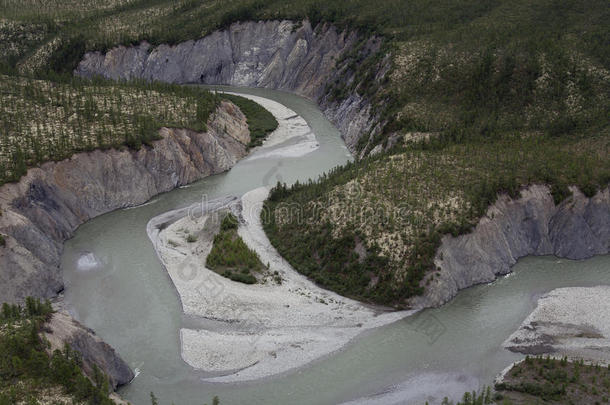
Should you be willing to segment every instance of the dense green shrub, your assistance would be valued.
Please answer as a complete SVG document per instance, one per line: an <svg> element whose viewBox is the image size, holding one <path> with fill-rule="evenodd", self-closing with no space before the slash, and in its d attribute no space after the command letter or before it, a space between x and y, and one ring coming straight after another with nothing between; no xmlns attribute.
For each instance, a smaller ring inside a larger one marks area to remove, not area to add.
<svg viewBox="0 0 610 405"><path fill-rule="evenodd" d="M241 282L247 284L253 284L257 282L256 277L251 273L259 273L264 270L264 266L261 262L256 252L249 248L237 233L238 223L237 219L232 213L228 213L222 219L219 233L214 237L213 246L206 260L206 267L234 281Z"/></svg>
<svg viewBox="0 0 610 405"><path fill-rule="evenodd" d="M236 217L232 213L228 213L223 219L221 223L221 231L224 232L231 230L237 229L238 227L238 221Z"/></svg>
<svg viewBox="0 0 610 405"><path fill-rule="evenodd" d="M227 94L222 95L222 97L227 99L237 105L246 116L251 138L250 147L260 146L267 135L274 131L278 127L278 123L274 116L267 110L259 104L246 98Z"/></svg>
<svg viewBox="0 0 610 405"><path fill-rule="evenodd" d="M242 273L237 273L229 270L225 270L222 274L223 276L228 278L234 281L239 282L246 284L253 284L257 283L257 279L252 275L250 273L246 274Z"/></svg>
<svg viewBox="0 0 610 405"><path fill-rule="evenodd" d="M551 191L554 201L555 205L558 205L564 200L571 196L572 194L567 185L559 183L553 183L551 187Z"/></svg>
<svg viewBox="0 0 610 405"><path fill-rule="evenodd" d="M47 66L50 71L58 73L67 73L71 74L83 57L87 50L87 43L84 35L79 34L74 37L62 40L58 49L52 53Z"/></svg>

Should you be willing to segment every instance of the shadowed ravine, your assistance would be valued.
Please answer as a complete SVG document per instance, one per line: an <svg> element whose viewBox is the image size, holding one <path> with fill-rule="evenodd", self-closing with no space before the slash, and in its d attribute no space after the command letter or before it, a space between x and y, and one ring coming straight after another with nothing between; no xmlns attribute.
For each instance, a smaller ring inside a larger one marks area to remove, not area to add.
<svg viewBox="0 0 610 405"><path fill-rule="evenodd" d="M62 262L66 287L66 303L79 320L95 330L122 355L129 365L141 372L131 384L121 389L120 393L135 404L147 404L152 390L164 403L199 404L218 394L223 404L252 403L303 403L326 404L342 402L383 392L392 392L394 385L402 393L398 396L423 403L426 393L434 392L436 399L445 395L456 395L487 383L508 364L521 357L501 348L502 343L534 308L536 297L556 287L610 284L610 257L604 255L580 263L548 257L523 259L514 268L514 273L491 284L464 290L448 304L367 333L343 350L296 372L287 375L247 384L212 384L199 381L204 376L185 365L180 356L179 328L193 321L181 317L179 300L167 274L158 261L146 233L146 223L155 215L200 201L204 194L211 199L231 194L238 195L264 184L274 184L278 179L289 182L314 176L348 159L348 154L337 132L313 103L289 94L265 90L248 90L253 93L277 100L303 116L316 134L321 148L303 158L289 159L273 158L239 162L230 172L205 179L192 185L154 198L148 205L114 212L95 219L80 227L74 238L66 244ZM417 374L418 391L409 389ZM392 393L379 397L391 401Z"/></svg>

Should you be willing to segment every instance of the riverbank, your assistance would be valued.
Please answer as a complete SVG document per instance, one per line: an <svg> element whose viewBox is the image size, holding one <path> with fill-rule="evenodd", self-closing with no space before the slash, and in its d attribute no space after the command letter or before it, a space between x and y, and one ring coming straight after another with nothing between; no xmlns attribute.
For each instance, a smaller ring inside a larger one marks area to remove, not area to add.
<svg viewBox="0 0 610 405"><path fill-rule="evenodd" d="M278 128L263 141L263 147L250 154L245 160L252 160L276 157L289 157L293 158L305 156L318 148L319 144L312 130L304 119L297 114L292 110L277 102L258 96L232 92L222 92L220 93L235 95L249 99L261 105L275 117L278 122Z"/></svg>
<svg viewBox="0 0 610 405"><path fill-rule="evenodd" d="M182 358L195 368L220 375L209 379L218 382L229 382L253 380L295 369L340 349L363 331L391 323L413 312L394 312L386 313L322 289L294 270L273 248L265 235L260 222L262 204L268 193L267 188L259 188L244 195L240 201L225 199L209 204L213 208L200 215L186 215L187 211L181 211L184 216L151 236L161 260L168 270L182 300L184 313L190 317L208 321L207 327L200 329L181 328ZM215 214L223 210L231 210L240 217L238 233L247 245L256 252L271 274L279 273L281 284L271 281L261 284L250 285L234 282L204 267L204 262L211 248L214 235L212 224L219 222ZM195 236L196 242L187 242L186 234ZM166 224L171 214L160 222Z"/></svg>
<svg viewBox="0 0 610 405"><path fill-rule="evenodd" d="M539 299L536 309L525 319L519 329L506 340L504 347L511 351L531 355L549 354L555 357L561 357L565 356L571 359L581 359L593 363L610 364L610 303L610 286L597 286L595 287L579 287L555 289Z"/></svg>
<svg viewBox="0 0 610 405"><path fill-rule="evenodd" d="M538 184L521 189L517 199L502 193L495 203L489 206L472 231L459 236L444 235L434 257L434 263L437 269L436 274L428 274L424 279L426 287L422 295L411 300L415 307L437 307L446 303L454 297L458 291L479 284L487 283L512 272L512 268L519 259L530 255L539 256L551 255L574 260L580 260L609 253L610 241L610 188L606 187L589 198L577 187L570 187L570 197L556 205L550 186Z"/></svg>
<svg viewBox="0 0 610 405"><path fill-rule="evenodd" d="M610 374L608 367L610 363L610 326L607 321L610 316L610 285L600 285L593 287L569 287L552 290L537 300L537 305L520 326L502 345L512 352L529 355L524 359L516 362L507 367L495 378L494 385L499 397L507 399L516 404L528 404L542 400L557 403L597 403L606 401L608 387L605 382Z"/></svg>

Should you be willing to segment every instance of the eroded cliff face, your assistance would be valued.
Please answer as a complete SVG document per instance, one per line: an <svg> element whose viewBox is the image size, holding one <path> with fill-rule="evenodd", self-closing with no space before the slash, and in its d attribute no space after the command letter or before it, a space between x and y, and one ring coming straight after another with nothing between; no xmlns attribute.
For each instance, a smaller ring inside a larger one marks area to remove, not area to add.
<svg viewBox="0 0 610 405"><path fill-rule="evenodd" d="M457 237L445 236L435 258L437 273L426 287L424 295L413 299L412 304L418 308L440 306L455 296L459 290L481 283L491 282L499 276L507 274L518 259L530 255L551 255L571 259L583 259L610 252L610 189L606 189L590 199L573 187L573 196L556 206L548 186L536 185L522 190L520 198L514 200L505 195L501 196L496 203L489 208L472 233Z"/></svg>
<svg viewBox="0 0 610 405"><path fill-rule="evenodd" d="M59 311L53 314L50 319L45 325L44 330L44 336L50 343L49 352L57 350L63 351L66 343L74 350L81 354L83 372L93 379L94 373L94 366L96 366L108 376L110 386L113 390L120 386L128 383L134 378L134 374L124 361L120 358L113 348L103 341L90 329L85 327L75 320L66 312Z"/></svg>
<svg viewBox="0 0 610 405"><path fill-rule="evenodd" d="M227 30L215 32L201 39L184 42L174 46L162 45L154 48L146 42L130 47L119 46L103 54L96 52L86 54L74 73L83 77L101 76L116 80L140 79L179 83L223 84L237 86L260 87L289 91L309 98L316 102L342 133L350 150L354 151L358 138L371 129L374 121L369 102L353 91L344 100L336 101L328 95L329 86L337 82L348 85L355 79L338 64L342 56L353 49L360 40L355 33L339 32L330 25L322 24L313 29L309 22L295 23L288 21L234 23ZM360 47L367 55L379 51L380 39L372 38Z"/></svg>
<svg viewBox="0 0 610 405"><path fill-rule="evenodd" d="M0 188L0 234L5 235L6 247L0 247L0 302L19 302L28 296L47 298L54 296L64 288L59 264L64 241L72 236L78 226L90 219L116 209L144 203L153 196L210 175L228 170L241 158L245 156L250 138L245 115L234 105L224 101L209 119L207 132L199 133L189 130L164 128L160 130L161 140L155 141L153 147L144 147L137 151L126 149L79 153L64 161L44 163L41 167L31 169L18 183L6 184Z"/></svg>

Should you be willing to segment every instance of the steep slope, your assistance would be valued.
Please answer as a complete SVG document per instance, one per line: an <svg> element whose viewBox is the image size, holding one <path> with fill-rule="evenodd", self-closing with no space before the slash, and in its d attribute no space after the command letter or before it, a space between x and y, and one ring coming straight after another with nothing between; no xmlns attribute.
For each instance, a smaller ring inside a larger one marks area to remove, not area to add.
<svg viewBox="0 0 610 405"><path fill-rule="evenodd" d="M85 327L71 317L68 313L59 311L52 314L44 329L44 337L51 343L50 351L63 350L66 344L70 346L72 350L79 352L82 357L82 368L85 373L93 379L94 373L94 369L96 366L108 377L110 386L113 390L120 386L128 383L134 378L134 374L128 366L118 355L113 348L103 341L90 329Z"/></svg>
<svg viewBox="0 0 610 405"><path fill-rule="evenodd" d="M554 254L571 258L582 258L607 252L610 207L605 200L610 172L610 161L606 152L607 136L548 138L542 137L522 137L503 140L441 145L427 143L412 145L338 168L315 183L275 188L267 204L269 209L265 229L273 245L298 270L328 288L346 295L389 305L439 305L454 296L458 289L494 279L496 274L505 274L518 258L530 254ZM444 254L446 260L439 262L437 252L445 243L452 248ZM499 208L488 213L488 208L497 201L498 190L503 197L498 199ZM473 234L452 244L450 235L456 236ZM566 184L578 184L579 192L570 190ZM546 183L552 186L543 188L527 186ZM506 202L506 194L518 202ZM425 296L424 302L413 297Z"/></svg>
<svg viewBox="0 0 610 405"><path fill-rule="evenodd" d="M348 83L353 80L353 75L346 71L340 60L349 52L353 52L357 47L364 58L380 51L381 40L374 37L368 40L360 39L354 32L340 31L328 24L321 24L314 29L308 21L297 24L289 21L267 21L238 23L232 24L228 29L215 32L201 39L183 42L173 46L163 45L155 47L146 42L131 47L119 46L103 54L99 52L87 53L76 69L74 74L84 77L101 76L116 80L146 79L174 83L222 84L238 86L263 87L293 92L318 102L325 113L341 131L349 148L354 151L359 137L373 126L369 101L363 99L355 90L339 103L329 97L329 89L337 82Z"/></svg>
<svg viewBox="0 0 610 405"><path fill-rule="evenodd" d="M536 185L523 190L520 198L512 199L506 195L502 196L493 204L471 233L457 237L445 236L435 256L436 273L432 273L422 281L426 288L423 295L412 300L413 304L418 307L440 306L455 296L459 290L481 283L491 282L497 277L509 273L518 259L530 255L548 255L577 260L610 253L610 192L608 188L589 199L577 189L573 189L573 197L555 206L549 187Z"/></svg>
<svg viewBox="0 0 610 405"><path fill-rule="evenodd" d="M137 151L125 149L79 153L66 160L46 163L30 170L18 183L6 184L0 188L0 234L4 234L5 246L0 248L0 302L21 302L26 296L53 297L64 287L59 266L63 242L70 237L79 225L94 217L119 208L142 204L153 196L212 174L228 170L241 158L245 156L250 138L246 118L236 106L223 101L217 111L208 119L208 132L200 133L188 130L164 128L160 130L161 140L154 142L153 147L143 147Z"/></svg>

